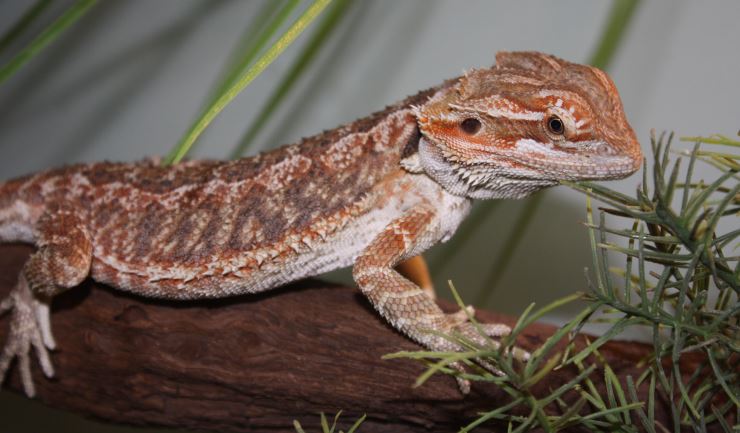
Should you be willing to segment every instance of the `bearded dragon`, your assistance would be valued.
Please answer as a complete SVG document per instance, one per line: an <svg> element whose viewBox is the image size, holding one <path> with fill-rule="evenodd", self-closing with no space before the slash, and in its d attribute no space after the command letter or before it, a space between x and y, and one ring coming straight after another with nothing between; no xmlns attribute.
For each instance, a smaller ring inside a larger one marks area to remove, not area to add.
<svg viewBox="0 0 740 433"><path fill-rule="evenodd" d="M626 118L614 83L603 71L536 52L499 52L494 67L473 70L362 119L261 155L230 161L196 160L163 167L154 161L80 164L49 170L0 184L0 242L28 242L38 247L25 264L12 293L0 305L0 312L10 312L10 332L0 358L0 381L16 357L25 391L30 397L35 393L30 371L30 351L34 348L46 377L54 374L48 350L55 347L50 324L50 304L54 296L89 277L118 289L149 297L172 299L214 298L265 291L308 276L352 265L354 281L376 310L396 329L427 349L445 351L460 349L439 334L457 333L475 339L478 334L468 319L471 309L445 315L426 292L393 268L437 243L448 240L468 213L474 199L521 198L562 181L619 179L636 172L642 161L641 148ZM483 324L483 330L490 336L504 336L510 328L499 324Z"/></svg>

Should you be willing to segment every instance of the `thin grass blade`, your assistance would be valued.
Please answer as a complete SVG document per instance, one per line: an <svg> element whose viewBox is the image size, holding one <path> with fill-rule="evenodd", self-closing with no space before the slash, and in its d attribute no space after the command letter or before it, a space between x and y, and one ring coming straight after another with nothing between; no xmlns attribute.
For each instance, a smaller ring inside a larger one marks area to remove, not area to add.
<svg viewBox="0 0 740 433"><path fill-rule="evenodd" d="M38 36L26 47L22 50L7 63L0 68L0 85L4 82L51 43L55 41L61 34L82 17L97 3L97 0L78 0Z"/></svg>
<svg viewBox="0 0 740 433"><path fill-rule="evenodd" d="M164 163L171 164L181 161L187 154L194 143L220 112L280 55L310 24L332 0L315 0L283 35L225 92L216 100L206 112L202 114L167 157Z"/></svg>
<svg viewBox="0 0 740 433"><path fill-rule="evenodd" d="M51 3L51 0L37 0L33 6L26 11L21 17L0 39L0 54L22 34Z"/></svg>
<svg viewBox="0 0 740 433"><path fill-rule="evenodd" d="M269 119L276 111L302 75L316 58L321 49L336 29L351 4L351 0L336 0L327 10L311 38L286 73L277 87L260 110L258 115L252 122L237 146L231 154L231 158L238 158L245 154L251 146L259 133L267 123Z"/></svg>

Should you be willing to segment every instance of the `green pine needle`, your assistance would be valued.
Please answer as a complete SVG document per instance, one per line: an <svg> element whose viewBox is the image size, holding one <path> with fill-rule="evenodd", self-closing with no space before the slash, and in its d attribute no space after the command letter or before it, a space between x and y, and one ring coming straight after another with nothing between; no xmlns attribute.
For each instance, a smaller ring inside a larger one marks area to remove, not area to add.
<svg viewBox="0 0 740 433"><path fill-rule="evenodd" d="M591 292L586 295L575 294L535 311L533 303L520 316L510 336L502 338L499 346L491 342L481 346L455 335L439 335L463 347L462 352L402 352L385 357L417 359L428 366L416 384L421 384L436 374L455 375L472 381L495 384L511 397L511 402L484 414L461 430L466 432L494 420L508 422L514 432L535 428L553 432L576 426L595 431L667 431L699 426L697 432L716 424L724 428L740 410L740 390L736 362L740 354L740 306L736 289L740 264L730 267L732 257L722 249L737 248L740 229L718 232L722 219L737 218L740 187L738 172L728 167L717 167L716 177L705 182L692 182L693 165L704 151L696 145L691 152L673 151L670 144L671 135L651 138L655 162L649 173L653 178L654 191L644 185L634 198L591 183L572 183L572 187L587 194L587 227L591 244L594 279L589 278ZM599 352L600 347L627 330L636 328L653 331L653 352L636 365L641 369L637 380L626 376L624 384ZM517 335L545 314L575 299L587 299L589 306L561 327L532 353L530 359L522 366L510 354ZM532 393L532 388L554 372L568 366L575 366L580 374L540 398ZM573 338L586 322L610 324L609 329L577 351ZM708 360L693 372L681 371L683 356L697 351ZM660 425L655 418L657 399L669 403L672 425ZM672 161L673 155L690 160L684 184L677 182L679 162ZM624 268L615 269L607 252L620 254L627 259ZM595 210L591 207L591 196L601 200L609 207ZM606 390L605 395L592 380L598 373L602 376ZM574 403L566 404L563 395L576 392L581 398ZM467 366L471 373L461 373L449 366L454 362ZM484 371L480 366L493 366L504 373L496 376ZM465 305L454 287L450 285L453 297L461 308ZM624 227L610 227L612 218L625 219ZM647 391L646 401L638 400L638 389ZM561 353L554 350L563 339L567 342Z"/></svg>
<svg viewBox="0 0 740 433"><path fill-rule="evenodd" d="M335 415L331 426L329 426L328 420L326 416L323 412L320 413L320 417L321 433L335 433L337 426L338 421L343 411L339 411ZM356 420L347 432L348 433L355 433L361 425L366 419L366 414L364 414ZM293 420L293 426L297 433L306 433L302 426L298 420ZM344 433L341 429L338 433Z"/></svg>

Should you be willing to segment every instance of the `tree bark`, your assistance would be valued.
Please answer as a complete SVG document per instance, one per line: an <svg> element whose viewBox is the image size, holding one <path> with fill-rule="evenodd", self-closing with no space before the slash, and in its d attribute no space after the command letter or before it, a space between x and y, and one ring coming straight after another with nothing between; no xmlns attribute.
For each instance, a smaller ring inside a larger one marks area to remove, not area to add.
<svg viewBox="0 0 740 433"><path fill-rule="evenodd" d="M359 432L392 432L405 431L442 432L455 431L475 419L478 413L506 404L508 396L493 385L474 384L472 394L462 397L453 379L439 374L417 389L411 386L425 367L411 360L381 360L384 354L420 348L387 325L357 290L310 280L266 293L219 300L176 302L147 299L120 292L90 281L54 299L52 322L59 349L52 354L57 376L49 381L34 364L34 377L39 399L48 405L115 423L172 427L224 432L293 431L292 420L299 420L307 431L318 431L318 414L343 412L340 424L345 429L364 412L368 416ZM648 345L630 342L609 342L600 351L621 378L640 375L635 363L651 351ZM0 298L8 295L31 248L16 245L0 247ZM520 338L519 345L530 350L537 348L557 328L535 323ZM571 379L576 372L567 368L548 375L536 387L542 395ZM479 310L480 321L513 324L516 319ZM665 425L671 425L665 402L658 401L656 417ZM5 386L20 392L20 382L16 368L12 368ZM506 426L488 423L477 431L506 431ZM0 342L6 341L7 315L0 323ZM440 302L445 310L455 310L449 303ZM692 360L682 368L690 373ZM600 373L592 377L601 386Z"/></svg>

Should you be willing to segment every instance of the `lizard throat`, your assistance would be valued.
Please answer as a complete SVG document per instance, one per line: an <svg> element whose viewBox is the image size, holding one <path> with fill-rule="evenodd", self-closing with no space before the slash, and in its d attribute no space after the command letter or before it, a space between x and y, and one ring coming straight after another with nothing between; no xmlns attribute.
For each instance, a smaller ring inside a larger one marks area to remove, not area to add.
<svg viewBox="0 0 740 433"><path fill-rule="evenodd" d="M557 185L559 183L553 180L520 176L512 172L506 167L498 167L494 165L463 165L445 158L441 148L424 137L419 140L419 162L425 173L451 194L476 199L523 198L543 188Z"/></svg>

